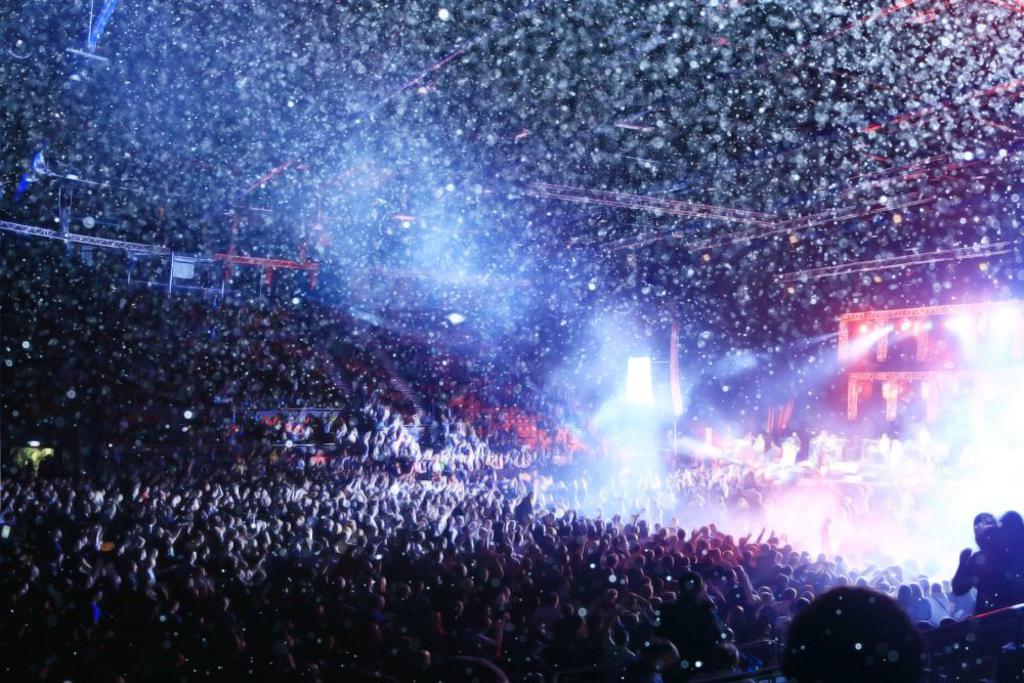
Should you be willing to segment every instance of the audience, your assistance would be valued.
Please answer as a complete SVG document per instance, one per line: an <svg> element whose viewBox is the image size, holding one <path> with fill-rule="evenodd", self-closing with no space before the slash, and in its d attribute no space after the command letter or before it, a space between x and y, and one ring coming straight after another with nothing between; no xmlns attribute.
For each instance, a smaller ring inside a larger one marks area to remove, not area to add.
<svg viewBox="0 0 1024 683"><path fill-rule="evenodd" d="M2 523L12 531L0 546L3 592L10 617L0 626L5 672L11 680L110 680L272 676L282 680L351 680L356 675L403 680L440 680L457 665L515 679L603 662L626 667L631 680L649 680L667 666L681 679L732 670L744 660L738 643L789 634L786 665L797 680L816 680L818 664L793 650L834 628L872 654L856 661L878 680L904 680L921 647L903 633L904 622L934 619L930 606L949 604L940 584L929 586L928 600L918 583L899 586L901 609L878 593L899 585L900 573L892 568L859 572L837 560L813 559L777 539L734 538L713 526L690 530L634 519L585 517L570 509L555 511L549 495L517 480L503 481L490 470L461 477L420 478L369 458L337 457L317 466L288 451L275 464L256 454L229 462L218 456L154 455L74 472L22 473L4 478ZM850 623L820 626L827 601L847 600ZM886 630L865 634L863 624L884 624ZM1015 530L1013 514L1003 518L1009 532Z"/></svg>
<svg viewBox="0 0 1024 683"><path fill-rule="evenodd" d="M466 391L411 396L387 365L302 336L323 325L285 307L244 304L220 309L141 296L117 298L101 311L79 312L73 297L22 305L19 333L29 348L20 390L39 394L19 420L57 425L74 413L66 433L102 445L86 459L5 472L0 485L0 583L5 617L0 622L0 664L5 680L88 681L292 680L297 681L542 681L561 671L603 665L625 682L691 681L771 664L773 644L784 642L782 668L795 681L917 681L922 672L920 631L1024 600L1024 523L1016 512L974 520L978 551L964 550L952 583L935 582L895 566L852 567L842 557L811 556L773 531L739 537L713 524L689 529L678 519L732 520L731 511L763 511L780 492L754 469L734 464L700 468L680 461L670 476L599 481L571 456L582 449L563 427L568 408L504 381L494 393L468 381ZM39 317L55 308L78 322L74 348L54 348ZM67 409L70 401L90 402L88 418Z"/></svg>

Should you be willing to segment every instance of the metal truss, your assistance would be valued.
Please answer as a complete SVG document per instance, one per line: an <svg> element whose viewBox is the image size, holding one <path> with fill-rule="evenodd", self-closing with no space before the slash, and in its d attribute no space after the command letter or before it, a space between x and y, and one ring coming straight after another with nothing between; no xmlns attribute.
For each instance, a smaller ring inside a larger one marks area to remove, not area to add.
<svg viewBox="0 0 1024 683"><path fill-rule="evenodd" d="M935 201L937 196L921 193L912 193L884 201L877 200L862 206L845 206L784 220L779 220L769 226L738 231L684 242L684 246L691 250L702 250L718 248L730 244L744 243L777 235L792 233L823 225L852 221L881 213L903 210Z"/></svg>
<svg viewBox="0 0 1024 683"><path fill-rule="evenodd" d="M172 251L166 247L100 237L75 233L64 233L51 229L0 220L0 230L26 236L38 237L124 251L134 256L172 256ZM217 253L212 259L230 265L236 265L260 267L265 270L288 269L315 272L320 268L317 262L300 262L289 260ZM192 258L198 260L211 260L200 255L174 253L176 258Z"/></svg>
<svg viewBox="0 0 1024 683"><path fill-rule="evenodd" d="M526 193L534 196L584 204L595 204L620 208L635 209L690 218L699 218L751 225L763 227L774 225L776 221L775 217L764 213L641 195L543 183L533 183Z"/></svg>
<svg viewBox="0 0 1024 683"><path fill-rule="evenodd" d="M1005 300L1001 301L942 305L911 308L880 310L848 313L840 316L840 324L844 323L868 321L882 321L896 319L917 319L943 315L954 315L968 313L976 313L991 312L995 310L1015 309L1024 311L1024 301L1018 300Z"/></svg>
<svg viewBox="0 0 1024 683"><path fill-rule="evenodd" d="M106 248L122 250L132 254L143 255L171 255L171 250L165 247L74 233L64 233L51 229L0 220L0 230L22 235L39 237Z"/></svg>
<svg viewBox="0 0 1024 683"><path fill-rule="evenodd" d="M684 247L695 251L718 248L730 244L743 243L780 234L786 234L824 225L854 220L885 212L902 210L935 201L937 196L920 192L915 192L883 200L876 200L865 205L843 206L789 219L781 219L764 213L634 194L597 190L544 183L533 183L527 193L533 196L571 202L631 209L695 219L711 220L748 226L744 229L726 234L688 240L680 230L666 231L617 241L612 245L612 249L637 248L659 241L683 239Z"/></svg>
<svg viewBox="0 0 1024 683"><path fill-rule="evenodd" d="M784 283L792 283L845 275L908 267L943 262L985 258L1006 254L1013 250L1013 242L999 242L995 243L939 250L928 252L839 264L783 273L777 279Z"/></svg>

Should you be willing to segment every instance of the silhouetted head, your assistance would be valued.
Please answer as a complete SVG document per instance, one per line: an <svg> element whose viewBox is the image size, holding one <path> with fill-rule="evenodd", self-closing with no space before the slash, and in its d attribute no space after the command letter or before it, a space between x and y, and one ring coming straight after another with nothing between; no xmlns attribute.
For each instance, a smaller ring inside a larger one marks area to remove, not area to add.
<svg viewBox="0 0 1024 683"><path fill-rule="evenodd" d="M999 519L999 524L1007 540L1019 542L1024 541L1024 519L1017 511L1008 511Z"/></svg>
<svg viewBox="0 0 1024 683"><path fill-rule="evenodd" d="M922 672L922 640L908 617L893 600L879 593L862 588L842 587L827 592L795 618L790 629L782 664L783 672L789 680L799 683L918 683Z"/></svg>
<svg viewBox="0 0 1024 683"><path fill-rule="evenodd" d="M906 609L910 607L912 600L912 593L909 585L900 585L897 594L897 601L899 605Z"/></svg>
<svg viewBox="0 0 1024 683"><path fill-rule="evenodd" d="M975 540L981 548L981 538L986 529L997 526L998 523L994 515L990 513L979 513L974 519L973 525L975 536Z"/></svg>
<svg viewBox="0 0 1024 683"><path fill-rule="evenodd" d="M976 531L976 541L980 550L991 553L995 552L997 553L1002 550L1001 541L1002 543L1002 530L997 526L984 526Z"/></svg>

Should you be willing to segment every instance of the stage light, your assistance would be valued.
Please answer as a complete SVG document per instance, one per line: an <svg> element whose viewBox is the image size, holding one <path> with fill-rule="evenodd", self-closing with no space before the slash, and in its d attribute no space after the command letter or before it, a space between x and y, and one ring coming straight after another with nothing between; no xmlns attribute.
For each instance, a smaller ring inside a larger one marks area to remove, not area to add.
<svg viewBox="0 0 1024 683"><path fill-rule="evenodd" d="M1010 308L1003 308L992 313L990 320L993 333L1002 336L1010 336L1017 329L1021 322L1021 314L1018 309Z"/></svg>
<svg viewBox="0 0 1024 683"><path fill-rule="evenodd" d="M962 315L958 315L947 319L943 324L943 327L947 330L958 332L969 330L971 325L971 320L969 316Z"/></svg>
<svg viewBox="0 0 1024 683"><path fill-rule="evenodd" d="M651 360L650 356L636 356L628 358L626 385L626 399L628 403L640 405L649 405L653 403L652 371Z"/></svg>
<svg viewBox="0 0 1024 683"><path fill-rule="evenodd" d="M453 325L458 325L462 323L466 320L465 316L457 312L453 312L447 316L447 320Z"/></svg>
<svg viewBox="0 0 1024 683"><path fill-rule="evenodd" d="M870 328L866 323L862 323L859 327L859 333L861 334L865 334L869 332Z"/></svg>
<svg viewBox="0 0 1024 683"><path fill-rule="evenodd" d="M905 319L901 322L900 329L902 332L906 332L910 330L912 326L910 319Z"/></svg>

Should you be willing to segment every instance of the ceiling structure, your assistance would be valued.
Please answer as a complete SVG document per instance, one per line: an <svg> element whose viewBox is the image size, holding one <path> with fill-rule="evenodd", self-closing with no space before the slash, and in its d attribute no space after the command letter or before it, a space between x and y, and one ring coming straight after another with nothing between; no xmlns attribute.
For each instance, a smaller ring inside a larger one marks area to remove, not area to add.
<svg viewBox="0 0 1024 683"><path fill-rule="evenodd" d="M832 330L837 316L849 310L1004 294L1018 286L1024 157L1024 6L1017 0L851 2L561 2L479 3L464 8L424 2L156 3L125 0L115 5L100 36L89 30L90 3L16 3L4 10L0 72L3 88L2 217L52 228L62 188L75 190L76 212L96 218L95 235L210 253L234 250L252 256L295 260L306 247L323 262L324 286L400 321L428 310L475 312L498 340L510 334L545 349L561 349L594 310L636 307L653 327L676 315L693 337L710 329L721 347L761 346ZM16 202L15 186L41 150L46 170Z"/></svg>

